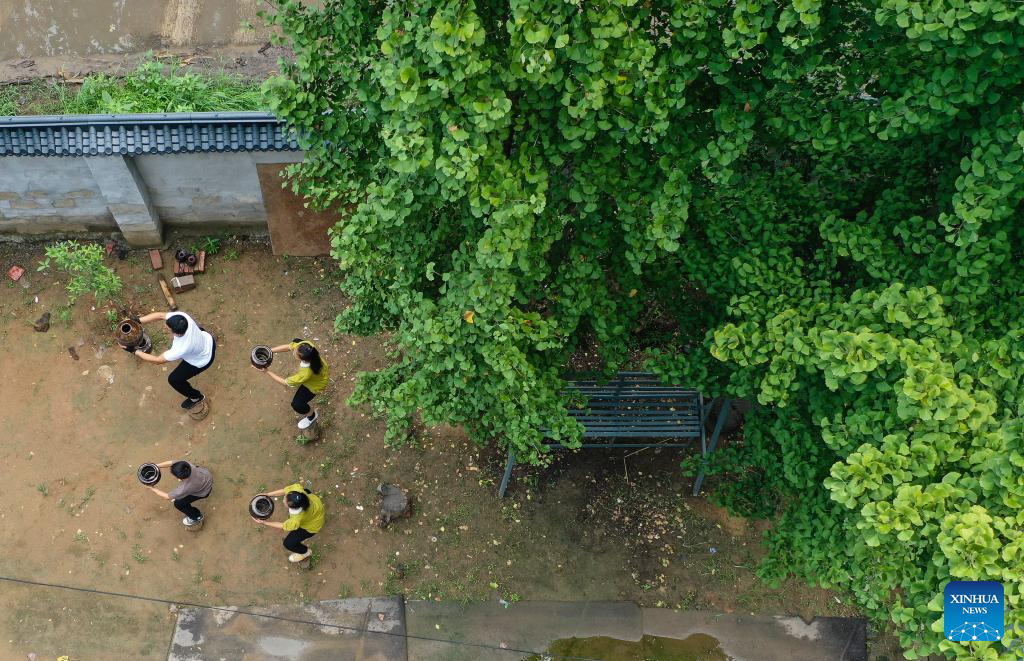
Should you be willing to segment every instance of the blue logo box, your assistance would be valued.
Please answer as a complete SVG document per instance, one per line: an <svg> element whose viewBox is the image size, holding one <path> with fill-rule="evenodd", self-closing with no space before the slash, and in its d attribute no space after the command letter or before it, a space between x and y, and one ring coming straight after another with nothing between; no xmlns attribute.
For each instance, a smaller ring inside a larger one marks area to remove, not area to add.
<svg viewBox="0 0 1024 661"><path fill-rule="evenodd" d="M1004 588L1001 583L994 581L951 581L944 588L944 626L947 639L957 642L988 641L999 641L1004 633Z"/></svg>

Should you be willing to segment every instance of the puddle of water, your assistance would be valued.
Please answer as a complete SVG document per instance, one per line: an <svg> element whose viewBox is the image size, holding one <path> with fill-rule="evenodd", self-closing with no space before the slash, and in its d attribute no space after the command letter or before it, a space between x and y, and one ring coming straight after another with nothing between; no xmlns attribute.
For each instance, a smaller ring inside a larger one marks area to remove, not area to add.
<svg viewBox="0 0 1024 661"><path fill-rule="evenodd" d="M719 641L713 637L698 633L681 640L661 637L644 636L638 641L624 641L605 637L577 638L563 639L553 642L547 651L548 654L595 659L602 661L734 661L722 651ZM526 661L544 661L545 656L530 656Z"/></svg>
<svg viewBox="0 0 1024 661"><path fill-rule="evenodd" d="M83 56L110 53L130 53L165 46L211 46L254 43L265 35L241 29L242 21L259 22L254 13L261 8L260 0L19 0L0 0L0 60L49 56Z"/></svg>

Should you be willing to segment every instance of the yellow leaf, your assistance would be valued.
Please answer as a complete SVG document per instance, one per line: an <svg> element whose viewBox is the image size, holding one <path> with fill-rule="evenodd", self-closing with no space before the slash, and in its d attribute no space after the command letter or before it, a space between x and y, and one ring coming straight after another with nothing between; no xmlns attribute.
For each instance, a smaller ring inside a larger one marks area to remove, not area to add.
<svg viewBox="0 0 1024 661"><path fill-rule="evenodd" d="M474 319L475 313L470 310L463 313L463 318L467 323L474 324Z"/></svg>
<svg viewBox="0 0 1024 661"><path fill-rule="evenodd" d="M635 289L631 289L629 293L629 297L635 297L635 296L637 293L637 289L633 288Z"/></svg>

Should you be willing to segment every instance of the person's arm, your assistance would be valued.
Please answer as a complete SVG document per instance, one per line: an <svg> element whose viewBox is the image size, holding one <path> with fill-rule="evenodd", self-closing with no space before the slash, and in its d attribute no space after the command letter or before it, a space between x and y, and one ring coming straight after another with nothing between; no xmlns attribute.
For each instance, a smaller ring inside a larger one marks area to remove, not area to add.
<svg viewBox="0 0 1024 661"><path fill-rule="evenodd" d="M139 323L146 323L159 320L165 320L168 313L160 312L154 312L143 316L139 318Z"/></svg>
<svg viewBox="0 0 1024 661"><path fill-rule="evenodd" d="M270 376L274 380L282 385L290 387L286 380L265 368L260 370Z"/></svg>
<svg viewBox="0 0 1024 661"><path fill-rule="evenodd" d="M276 346L271 349L272 353L280 353L287 352L291 350L291 343L287 344L284 344Z"/></svg>
<svg viewBox="0 0 1024 661"><path fill-rule="evenodd" d="M173 464L175 460L169 460L167 461L166 461L154 464L156 466L160 468L165 468L169 467Z"/></svg>
<svg viewBox="0 0 1024 661"><path fill-rule="evenodd" d="M144 361L155 364L164 364L170 362L164 358L162 354L154 356L155 355L148 354L140 350L133 351L133 354Z"/></svg>
<svg viewBox="0 0 1024 661"><path fill-rule="evenodd" d="M278 522L274 522L266 520L261 520L254 517L251 517L253 521L261 525L274 528L283 530L284 528L283 523Z"/></svg>
<svg viewBox="0 0 1024 661"><path fill-rule="evenodd" d="M157 495L166 500L172 500L169 494L151 486L147 487L147 488Z"/></svg>
<svg viewBox="0 0 1024 661"><path fill-rule="evenodd" d="M285 495L287 491L288 486L275 491L265 493L264 495L272 497L277 497ZM287 485L290 486L292 485Z"/></svg>

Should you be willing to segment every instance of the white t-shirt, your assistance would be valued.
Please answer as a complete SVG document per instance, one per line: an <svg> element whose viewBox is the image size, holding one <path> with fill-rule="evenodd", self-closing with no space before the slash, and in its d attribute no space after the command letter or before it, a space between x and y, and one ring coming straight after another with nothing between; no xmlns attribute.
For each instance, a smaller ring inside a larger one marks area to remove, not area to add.
<svg viewBox="0 0 1024 661"><path fill-rule="evenodd" d="M193 366L199 368L207 366L212 358L214 340L211 334L200 329L197 323L188 315L182 312L171 312L166 315L166 320L176 316L181 316L189 323L184 335L180 336L174 335L171 347L161 355L168 362L180 359Z"/></svg>

